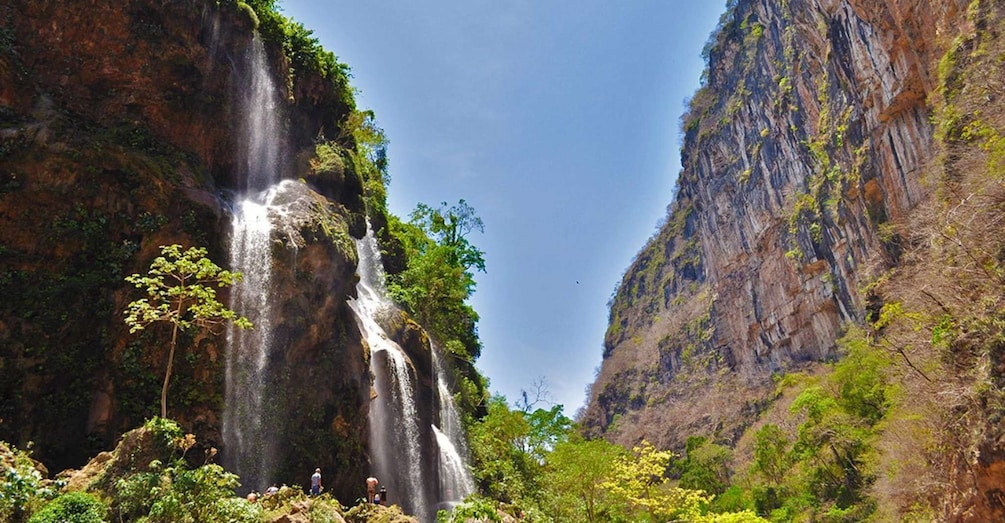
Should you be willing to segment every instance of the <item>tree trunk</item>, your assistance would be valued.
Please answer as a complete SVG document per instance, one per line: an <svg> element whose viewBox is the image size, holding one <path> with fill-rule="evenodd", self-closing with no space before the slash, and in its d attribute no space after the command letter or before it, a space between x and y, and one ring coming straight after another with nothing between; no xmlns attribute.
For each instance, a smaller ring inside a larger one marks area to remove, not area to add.
<svg viewBox="0 0 1005 523"><path fill-rule="evenodd" d="M172 337L169 352L169 357L161 393L161 418L167 418L166 409L167 397L169 382L171 376L176 345L178 329L178 325L174 323L172 330Z"/></svg>

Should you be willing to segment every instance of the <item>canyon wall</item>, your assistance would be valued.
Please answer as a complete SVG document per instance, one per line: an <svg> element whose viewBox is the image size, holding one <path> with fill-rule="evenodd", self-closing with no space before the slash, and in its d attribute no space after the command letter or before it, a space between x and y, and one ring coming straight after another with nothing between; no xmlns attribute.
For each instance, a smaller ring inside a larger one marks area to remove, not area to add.
<svg viewBox="0 0 1005 523"><path fill-rule="evenodd" d="M51 470L80 465L100 450L108 450L120 434L158 413L158 395L167 360L167 333L154 327L132 336L123 322L123 310L140 292L122 280L126 275L145 272L163 244L207 246L212 260L225 265L232 198L240 175L237 159L243 58L250 46L258 20L243 3L196 0L173 2L60 2L44 0L17 0L0 5L0 296L0 439L33 451ZM336 472L325 486L344 499L353 499L368 472L367 411L371 396L369 353L345 300L355 294L357 259L352 239L366 233L362 181L347 155L354 146L350 133L339 127L355 106L345 79L291 64L279 42L265 41L272 77L282 92L282 133L274 138L291 161L282 166L282 177L298 180L300 205L274 233L275 342L273 389L284 392L268 399L270 411L287 416L279 437L278 482L305 483L316 466ZM181 340L186 349L176 358L167 411L207 447L221 447L225 336L204 332ZM332 145L343 156L320 171L311 166L318 139ZM416 336L406 347L428 358L429 344Z"/></svg>
<svg viewBox="0 0 1005 523"><path fill-rule="evenodd" d="M587 431L629 445L645 438L664 447L681 448L688 434L711 434L733 442L770 400L776 376L837 358L835 342L847 322L861 322L874 306L866 286L901 256L897 238L887 225L902 218L933 190L926 166L933 156L933 128L928 98L937 83L935 68L949 41L967 25L967 1L874 0L741 0L731 5L706 47L708 68L683 120L682 168L667 219L629 267L613 299L602 365L581 418Z"/></svg>

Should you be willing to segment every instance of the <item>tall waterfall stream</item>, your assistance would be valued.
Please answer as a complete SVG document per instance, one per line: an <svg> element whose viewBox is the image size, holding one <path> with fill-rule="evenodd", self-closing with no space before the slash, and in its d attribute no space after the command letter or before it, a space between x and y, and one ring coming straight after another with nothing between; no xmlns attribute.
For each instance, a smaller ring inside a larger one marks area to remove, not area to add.
<svg viewBox="0 0 1005 523"><path fill-rule="evenodd" d="M241 192L237 195L232 222L230 265L244 274L244 281L234 286L231 292L231 307L250 319L255 328L245 331L231 326L227 333L225 405L222 432L225 448L223 455L225 466L240 476L244 485L254 488L271 482L276 458L275 424L279 421L269 413L265 402L269 361L274 348L272 337L272 254L270 205L279 190L283 160L280 145L279 93L271 78L263 43L256 37L244 60L241 100L242 123L239 148Z"/></svg>

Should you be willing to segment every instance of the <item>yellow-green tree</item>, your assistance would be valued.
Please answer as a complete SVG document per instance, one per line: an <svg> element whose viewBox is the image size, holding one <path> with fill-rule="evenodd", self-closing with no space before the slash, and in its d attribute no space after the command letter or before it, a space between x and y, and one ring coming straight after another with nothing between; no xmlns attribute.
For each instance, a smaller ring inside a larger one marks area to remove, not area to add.
<svg viewBox="0 0 1005 523"><path fill-rule="evenodd" d="M134 333L156 322L166 322L170 324L171 334L168 359L161 395L161 417L166 418L167 395L179 333L199 329L210 329L229 321L241 328L252 328L252 323L248 319L223 305L217 298L215 287L219 288L231 286L242 279L242 273L224 270L207 258L207 249L194 247L183 252L180 245L161 246L161 255L153 261L146 275L134 274L124 279L146 292L147 297L131 302L127 307L125 323L130 326L130 333Z"/></svg>
<svg viewBox="0 0 1005 523"><path fill-rule="evenodd" d="M615 460L609 480L602 485L613 496L622 500L624 504L631 512L630 516L633 521L657 522L677 519L682 520L693 520L701 517L703 507L712 501L712 497L699 490L691 490L673 486L665 473L673 456L671 451L659 451L650 443L644 440L628 454Z"/></svg>

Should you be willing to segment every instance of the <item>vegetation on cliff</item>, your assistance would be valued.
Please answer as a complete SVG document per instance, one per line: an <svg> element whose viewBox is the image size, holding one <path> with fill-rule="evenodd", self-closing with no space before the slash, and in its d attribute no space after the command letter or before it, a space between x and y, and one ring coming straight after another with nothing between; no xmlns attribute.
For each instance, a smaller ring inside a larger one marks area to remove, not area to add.
<svg viewBox="0 0 1005 523"><path fill-rule="evenodd" d="M389 274L400 274L409 264L402 240L389 234L386 192L389 180L385 138L372 112L356 110L347 67L320 46L309 30L281 15L275 1L140 2L57 8L54 3L19 0L0 8L0 170L0 293L0 437L28 449L55 470L80 465L157 411L158 391L167 390L171 413L206 446L222 446L220 414L223 408L224 349L222 340L179 331L178 346L198 346L174 361L169 382L165 379L170 347L147 332L131 338L123 318L128 303L136 298L124 276L146 271L162 245L205 246L211 259L225 259L230 194L238 183L235 147L243 85L252 66L245 59L258 27L288 133L276 138L290 161L283 174L299 181L296 194L310 193L309 207L282 239L293 255L275 257L282 266L273 283L282 293L283 318L277 343L283 347L284 371L275 377L269 405L293 421L282 426L281 476L291 479L320 463L346 472L329 487L349 493L366 465L366 408L371 396L366 354L346 300L355 291L355 254L351 237L362 237L369 217L389 254ZM480 349L473 310L465 303L474 281L463 272L451 272L445 283L463 291L443 305L457 312L458 323L436 338L459 355L454 361L469 413L483 407L485 383L473 365ZM303 383L325 383L323 390L308 389ZM409 235L419 243L436 241Z"/></svg>

